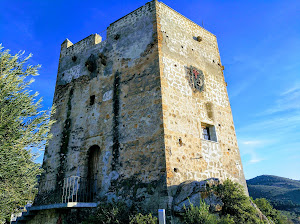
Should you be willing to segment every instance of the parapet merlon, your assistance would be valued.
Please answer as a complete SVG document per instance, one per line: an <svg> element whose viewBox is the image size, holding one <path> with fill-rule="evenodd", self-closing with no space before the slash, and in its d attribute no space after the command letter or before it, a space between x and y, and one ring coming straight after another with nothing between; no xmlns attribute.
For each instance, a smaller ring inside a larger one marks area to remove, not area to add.
<svg viewBox="0 0 300 224"><path fill-rule="evenodd" d="M60 58L71 53L74 53L74 51L82 51L100 43L101 43L102 39L102 38L99 34L95 33L97 34L92 34L78 42L74 44L68 39L65 40L61 45L61 51Z"/></svg>

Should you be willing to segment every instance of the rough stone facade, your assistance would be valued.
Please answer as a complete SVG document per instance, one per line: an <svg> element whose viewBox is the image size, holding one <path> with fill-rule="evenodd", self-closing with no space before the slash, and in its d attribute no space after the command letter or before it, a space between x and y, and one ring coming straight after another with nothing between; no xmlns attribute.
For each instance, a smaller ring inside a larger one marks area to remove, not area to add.
<svg viewBox="0 0 300 224"><path fill-rule="evenodd" d="M54 104L57 108L53 118L56 122L51 129L53 136L45 152L43 164L45 171L39 189L54 190L61 187L63 179L70 176L91 177L89 169L94 170L93 178L97 179L97 200L108 201L113 199L124 200L129 204L133 203L141 209L156 214L158 208L165 208L171 215L172 201L178 185L187 180L194 180L198 181L214 177L223 180L228 178L246 186L229 102L216 37L207 31L159 1L152 1L116 21L108 26L106 40L102 41L98 34L94 34L73 45L68 39L62 43L54 100ZM191 84L191 66L203 71L203 91L197 91ZM91 161L90 151L94 146L99 148L94 168L89 168ZM203 139L203 126L209 127L211 140Z"/></svg>
<svg viewBox="0 0 300 224"><path fill-rule="evenodd" d="M231 110L223 74L223 68L220 59L216 37L201 27L186 18L162 3L158 3L157 8L158 34L160 66L160 72L162 91L162 101L167 174L167 185L172 186L177 185L186 180L201 180L214 177L224 180L228 178L240 183L246 187L240 156L235 133ZM189 68L192 66L196 67L203 71L204 77L204 86L205 90L201 92L193 91L189 83ZM202 139L202 124L207 124L214 127L217 138L216 142ZM197 41L197 37L201 37L201 42Z"/></svg>

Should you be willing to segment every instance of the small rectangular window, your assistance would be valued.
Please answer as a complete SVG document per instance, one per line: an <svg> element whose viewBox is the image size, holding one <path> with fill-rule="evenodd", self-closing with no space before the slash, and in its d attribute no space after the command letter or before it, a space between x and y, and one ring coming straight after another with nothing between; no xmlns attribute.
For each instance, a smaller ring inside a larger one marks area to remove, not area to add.
<svg viewBox="0 0 300 224"><path fill-rule="evenodd" d="M203 138L206 140L210 140L210 137L209 128L205 126L203 126L202 129Z"/></svg>
<svg viewBox="0 0 300 224"><path fill-rule="evenodd" d="M94 104L95 102L95 95L91 95L93 96L90 96L90 106Z"/></svg>
<svg viewBox="0 0 300 224"><path fill-rule="evenodd" d="M202 139L207 140L213 141L217 142L217 137L216 133L215 128L214 126L209 124L201 123L201 128L202 134L201 132L202 138Z"/></svg>

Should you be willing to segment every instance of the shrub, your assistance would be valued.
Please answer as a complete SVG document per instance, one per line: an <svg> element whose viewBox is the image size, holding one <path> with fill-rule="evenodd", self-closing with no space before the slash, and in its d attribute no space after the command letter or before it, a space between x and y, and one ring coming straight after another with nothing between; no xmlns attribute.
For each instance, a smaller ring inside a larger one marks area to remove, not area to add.
<svg viewBox="0 0 300 224"><path fill-rule="evenodd" d="M271 220L276 224L283 224L288 223L288 221L287 217L281 214L278 210L274 209L272 205L264 198L258 198L254 200L254 202L261 211L267 218Z"/></svg>
<svg viewBox="0 0 300 224"><path fill-rule="evenodd" d="M214 215L209 212L209 205L207 205L202 199L200 202L200 206L194 206L194 205L190 203L190 208L186 209L184 206L185 210L185 212L183 216L183 219L184 223L189 224L217 224L218 222L218 217Z"/></svg>
<svg viewBox="0 0 300 224"><path fill-rule="evenodd" d="M84 220L83 224L128 224L129 220L130 212L126 204L122 202L116 202L118 203L112 202L114 203L104 204L100 204L97 208L96 212L92 215L85 221Z"/></svg>
<svg viewBox="0 0 300 224"><path fill-rule="evenodd" d="M224 204L220 213L221 217L222 216L230 215L236 223L247 223L256 224L263 223L258 216L257 210L251 205L249 197L245 196L244 190L242 186L229 180L225 180L223 184L219 185L214 188L215 193L219 196Z"/></svg>
<svg viewBox="0 0 300 224"><path fill-rule="evenodd" d="M137 214L131 218L130 223L131 224L155 224L157 223L157 219L154 215L153 217L152 214L144 215L140 213Z"/></svg>
<svg viewBox="0 0 300 224"><path fill-rule="evenodd" d="M225 215L227 216L222 216L219 222L217 223L220 224L235 224L235 222L233 218L234 217L229 216L231 215Z"/></svg>

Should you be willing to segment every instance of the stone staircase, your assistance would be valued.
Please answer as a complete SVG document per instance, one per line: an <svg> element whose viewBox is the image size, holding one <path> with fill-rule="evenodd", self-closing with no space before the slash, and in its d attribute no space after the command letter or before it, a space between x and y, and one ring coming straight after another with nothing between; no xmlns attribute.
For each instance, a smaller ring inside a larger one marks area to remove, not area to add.
<svg viewBox="0 0 300 224"><path fill-rule="evenodd" d="M91 208L95 208L98 204L94 200L96 189L95 191L97 180L93 179L88 179L77 176L71 176L64 179L62 188L55 191L47 189L47 186L55 186L55 184L52 180L39 183L45 188L39 188L39 192L36 196L34 205L31 201L23 208L19 210L20 212L16 214L12 214L11 219L11 224L24 223L34 218L37 213L42 210L55 209L70 209Z"/></svg>
<svg viewBox="0 0 300 224"><path fill-rule="evenodd" d="M42 210L55 209L72 209L91 208L95 208L97 207L99 203L93 202L69 202L65 203L54 204L35 206L29 207L25 207L23 212L18 214L11 218L11 224L25 223L33 218L38 212Z"/></svg>
<svg viewBox="0 0 300 224"><path fill-rule="evenodd" d="M33 218L38 212L38 210L35 210L34 207L25 207L24 210L25 211L21 211L23 212L16 215L17 216L12 217L11 222L11 224L25 223Z"/></svg>

